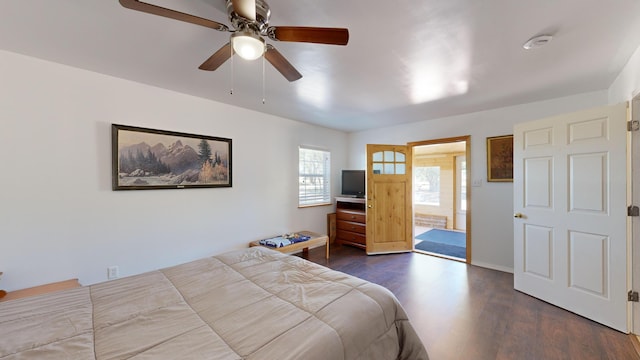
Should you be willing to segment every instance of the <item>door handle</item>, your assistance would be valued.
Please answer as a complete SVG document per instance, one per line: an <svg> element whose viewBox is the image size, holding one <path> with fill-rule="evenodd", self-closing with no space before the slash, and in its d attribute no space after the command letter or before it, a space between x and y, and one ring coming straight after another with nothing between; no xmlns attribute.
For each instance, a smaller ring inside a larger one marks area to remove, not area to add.
<svg viewBox="0 0 640 360"><path fill-rule="evenodd" d="M514 216L514 218L524 218L524 215L521 213L515 213Z"/></svg>

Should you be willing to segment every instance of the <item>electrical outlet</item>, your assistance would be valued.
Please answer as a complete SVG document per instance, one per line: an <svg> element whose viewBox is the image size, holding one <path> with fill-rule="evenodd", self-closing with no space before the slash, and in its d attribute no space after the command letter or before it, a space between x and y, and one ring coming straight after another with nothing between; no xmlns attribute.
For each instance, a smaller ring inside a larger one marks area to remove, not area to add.
<svg viewBox="0 0 640 360"><path fill-rule="evenodd" d="M118 278L119 276L119 270L118 266L111 266L107 268L107 276L109 280Z"/></svg>

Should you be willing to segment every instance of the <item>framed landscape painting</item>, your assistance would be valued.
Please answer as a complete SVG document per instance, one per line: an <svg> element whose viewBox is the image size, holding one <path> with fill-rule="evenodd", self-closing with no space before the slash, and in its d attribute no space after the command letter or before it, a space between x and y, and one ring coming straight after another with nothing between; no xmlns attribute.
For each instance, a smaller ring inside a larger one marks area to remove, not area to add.
<svg viewBox="0 0 640 360"><path fill-rule="evenodd" d="M492 182L513 182L513 135L506 135L504 136L491 137L487 138L487 181Z"/></svg>
<svg viewBox="0 0 640 360"><path fill-rule="evenodd" d="M191 134L112 124L112 190L182 189L191 188L232 187L232 139Z"/></svg>

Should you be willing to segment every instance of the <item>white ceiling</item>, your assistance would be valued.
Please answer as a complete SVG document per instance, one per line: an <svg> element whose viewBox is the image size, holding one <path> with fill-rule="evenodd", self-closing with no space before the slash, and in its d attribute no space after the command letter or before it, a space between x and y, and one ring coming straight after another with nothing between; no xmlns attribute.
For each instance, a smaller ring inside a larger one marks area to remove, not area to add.
<svg viewBox="0 0 640 360"><path fill-rule="evenodd" d="M351 31L347 47L270 41L304 76L291 84L267 63L266 70L266 104L262 103L262 61L247 62L236 58L234 62L234 94L230 96L232 73L229 61L213 72L198 71L198 66L229 39L229 34L191 24L125 9L115 0L14 0L2 2L0 9L0 49L7 50L283 117L346 131L352 131L448 116L593 91L607 89L640 42L640 0L400 0L394 1L346 0L271 0L271 25L345 27ZM148 0L154 4L228 24L223 0ZM521 45L531 37L545 33L555 34L554 40L544 48L526 51Z"/></svg>

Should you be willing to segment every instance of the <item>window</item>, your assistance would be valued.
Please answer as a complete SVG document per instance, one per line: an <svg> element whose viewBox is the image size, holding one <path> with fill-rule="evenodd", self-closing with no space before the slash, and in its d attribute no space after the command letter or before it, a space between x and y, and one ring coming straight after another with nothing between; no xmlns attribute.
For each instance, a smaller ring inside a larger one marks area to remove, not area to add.
<svg viewBox="0 0 640 360"><path fill-rule="evenodd" d="M402 175L406 173L406 165L405 154L400 152L388 151L383 151L373 153L372 158L373 162L372 166L373 174L388 174L392 175L395 174Z"/></svg>
<svg viewBox="0 0 640 360"><path fill-rule="evenodd" d="M413 171L414 177L414 203L418 204L439 206L440 202L440 167L436 166L430 166L426 167L415 167Z"/></svg>
<svg viewBox="0 0 640 360"><path fill-rule="evenodd" d="M299 206L307 206L331 204L330 185L330 151L315 149L300 146L299 151Z"/></svg>
<svg viewBox="0 0 640 360"><path fill-rule="evenodd" d="M465 156L456 156L457 171L458 195L457 193L458 203L458 211L467 211L466 196L466 174L467 176L466 167L466 160Z"/></svg>

